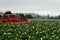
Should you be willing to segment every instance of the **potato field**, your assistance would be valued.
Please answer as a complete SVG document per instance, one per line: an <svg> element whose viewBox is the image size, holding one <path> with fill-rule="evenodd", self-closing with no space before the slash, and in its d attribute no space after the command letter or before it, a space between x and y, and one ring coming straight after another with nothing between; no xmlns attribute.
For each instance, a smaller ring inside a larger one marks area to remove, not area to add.
<svg viewBox="0 0 60 40"><path fill-rule="evenodd" d="M24 23L20 22L22 23L18 22L13 22L15 23L9 22L0 22L0 40L60 40L60 21L55 21L57 20L52 21L50 20L48 21L44 20L46 21L42 20L44 21L36 20L32 20L32 22L28 23Z"/></svg>

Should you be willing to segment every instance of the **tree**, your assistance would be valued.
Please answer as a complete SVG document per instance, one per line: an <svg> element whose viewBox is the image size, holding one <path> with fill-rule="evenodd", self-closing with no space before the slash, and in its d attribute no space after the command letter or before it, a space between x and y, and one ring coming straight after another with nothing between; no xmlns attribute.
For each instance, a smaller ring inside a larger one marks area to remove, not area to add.
<svg viewBox="0 0 60 40"><path fill-rule="evenodd" d="M16 15L19 15L17 12Z"/></svg>
<svg viewBox="0 0 60 40"><path fill-rule="evenodd" d="M2 17L1 13L0 15L0 19Z"/></svg>
<svg viewBox="0 0 60 40"><path fill-rule="evenodd" d="M47 16L48 20L49 18L49 13Z"/></svg>
<svg viewBox="0 0 60 40"><path fill-rule="evenodd" d="M58 19L60 19L60 15L59 14Z"/></svg>
<svg viewBox="0 0 60 40"><path fill-rule="evenodd" d="M24 14L20 13L19 16L22 18L24 18Z"/></svg>
<svg viewBox="0 0 60 40"><path fill-rule="evenodd" d="M3 16L4 18L6 14L12 14L11 11L6 11Z"/></svg>
<svg viewBox="0 0 60 40"><path fill-rule="evenodd" d="M33 18L31 14L27 14L26 13L25 18Z"/></svg>

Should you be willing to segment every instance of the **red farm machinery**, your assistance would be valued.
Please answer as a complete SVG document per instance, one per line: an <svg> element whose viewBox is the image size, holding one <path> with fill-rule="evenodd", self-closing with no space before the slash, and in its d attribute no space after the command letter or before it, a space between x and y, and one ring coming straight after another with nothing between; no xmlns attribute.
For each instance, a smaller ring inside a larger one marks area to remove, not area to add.
<svg viewBox="0 0 60 40"><path fill-rule="evenodd" d="M26 18L21 17L17 18L17 15L12 14L14 15L10 14L6 14L5 17L0 18L0 22L31 22L31 20Z"/></svg>

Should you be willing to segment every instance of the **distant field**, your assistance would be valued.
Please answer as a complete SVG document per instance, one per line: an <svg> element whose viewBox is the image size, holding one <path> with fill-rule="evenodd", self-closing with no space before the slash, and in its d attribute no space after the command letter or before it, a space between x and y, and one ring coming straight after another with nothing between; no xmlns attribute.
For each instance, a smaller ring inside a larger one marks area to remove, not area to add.
<svg viewBox="0 0 60 40"><path fill-rule="evenodd" d="M50 20L46 19L45 20L41 19L32 19L32 22L28 23L23 23L18 22L16 23L17 22L13 23L4 22L6 23L1 22L0 25L0 40L60 40L60 21L58 20L52 20L54 19Z"/></svg>
<svg viewBox="0 0 60 40"><path fill-rule="evenodd" d="M30 19L35 21L37 20L42 21L60 21L60 19Z"/></svg>

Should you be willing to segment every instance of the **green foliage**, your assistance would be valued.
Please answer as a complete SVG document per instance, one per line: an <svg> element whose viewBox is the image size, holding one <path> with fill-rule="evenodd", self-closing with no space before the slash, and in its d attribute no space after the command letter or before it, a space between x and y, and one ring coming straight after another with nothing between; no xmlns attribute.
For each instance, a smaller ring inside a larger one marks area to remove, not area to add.
<svg viewBox="0 0 60 40"><path fill-rule="evenodd" d="M12 14L11 11L6 11L3 16L4 18L6 14Z"/></svg>
<svg viewBox="0 0 60 40"><path fill-rule="evenodd" d="M21 22L15 23L17 22L13 23L7 23L9 22L4 23L6 22L1 22L0 25L0 40L59 40L60 38L60 21L48 21L44 20L46 21L42 21L38 20L40 21L36 20L31 21L33 22L27 23L19 23Z"/></svg>
<svg viewBox="0 0 60 40"><path fill-rule="evenodd" d="M3 15L0 15L0 19L2 16Z"/></svg>
<svg viewBox="0 0 60 40"><path fill-rule="evenodd" d="M58 19L60 19L60 15L59 14Z"/></svg>
<svg viewBox="0 0 60 40"><path fill-rule="evenodd" d="M20 13L19 16L22 18L24 18L24 14Z"/></svg>
<svg viewBox="0 0 60 40"><path fill-rule="evenodd" d="M27 14L26 16L25 14L25 18L33 18L31 14Z"/></svg>

